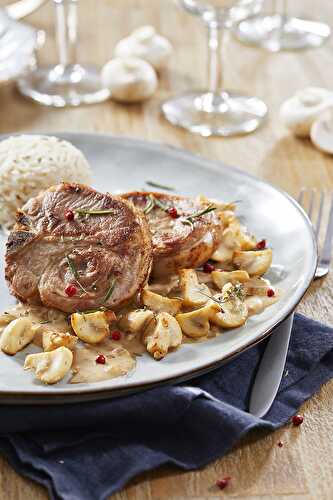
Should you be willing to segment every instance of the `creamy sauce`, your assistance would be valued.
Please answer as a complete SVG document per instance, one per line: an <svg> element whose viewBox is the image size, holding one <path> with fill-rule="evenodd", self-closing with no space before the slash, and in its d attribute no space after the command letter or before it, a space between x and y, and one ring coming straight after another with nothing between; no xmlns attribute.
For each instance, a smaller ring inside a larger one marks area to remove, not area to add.
<svg viewBox="0 0 333 500"><path fill-rule="evenodd" d="M135 359L128 350L121 346L118 342L114 342L109 339L107 339L97 345L90 345L86 344L78 346L74 351L74 358L72 367L73 375L70 381L71 384L80 383L87 383L100 381L126 375L134 369L136 365ZM105 364L96 363L96 357L100 354L104 355L105 359Z"/></svg>
<svg viewBox="0 0 333 500"><path fill-rule="evenodd" d="M249 316L251 316L256 315L261 313L268 307L275 303L279 298L279 294L275 291L275 296L273 297L269 297L260 295L256 295L250 296L245 299L245 304L247 305L248 309Z"/></svg>
<svg viewBox="0 0 333 500"><path fill-rule="evenodd" d="M117 329L121 334L121 338L118 342L108 338L96 345L91 345L78 341L73 350L72 377L69 382L73 384L82 383L91 383L111 379L116 377L125 376L134 370L136 366L136 357L146 353L147 351L140 334L127 333L120 330L117 322L110 325L110 331ZM24 316L29 316L33 324L39 326L34 339L33 343L42 349L43 332L51 332L68 333L75 335L66 314L55 310L40 306L33 306L25 304L19 304L0 316L0 332L14 319ZM180 297L179 280L177 275L171 275L164 278L155 279L149 285L149 289L164 296L171 297ZM278 300L280 294L275 291L275 297L267 297L262 288L260 294L248 296L244 299L250 316L261 313L268 307ZM221 329L212 323L207 337L191 338L183 335L182 343L186 344L193 343L200 343L221 334ZM207 284L213 296L219 292L211 280L210 274L197 270L198 282ZM139 304L131 303L117 313L118 321L127 313L136 309ZM105 364L96 363L96 357L101 354L105 357ZM183 307L183 311L194 309ZM269 288L269 281L264 284Z"/></svg>

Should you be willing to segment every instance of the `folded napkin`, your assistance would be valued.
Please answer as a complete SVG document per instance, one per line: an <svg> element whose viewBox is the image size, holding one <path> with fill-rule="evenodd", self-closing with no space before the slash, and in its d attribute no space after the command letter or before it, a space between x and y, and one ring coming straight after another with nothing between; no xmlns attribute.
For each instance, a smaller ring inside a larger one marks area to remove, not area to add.
<svg viewBox="0 0 333 500"><path fill-rule="evenodd" d="M1 423L0 450L18 472L46 486L52 499L73 500L100 500L120 489L134 476L165 464L173 464L183 469L197 469L223 455L239 441L246 433L255 428L275 429L284 424L295 414L299 406L333 376L333 329L296 314L285 373L276 400L264 420L256 418L246 412L250 390L265 343L260 344L245 352L228 364L212 372L181 385L160 387L127 397L96 402L56 406L20 406L0 405Z"/></svg>

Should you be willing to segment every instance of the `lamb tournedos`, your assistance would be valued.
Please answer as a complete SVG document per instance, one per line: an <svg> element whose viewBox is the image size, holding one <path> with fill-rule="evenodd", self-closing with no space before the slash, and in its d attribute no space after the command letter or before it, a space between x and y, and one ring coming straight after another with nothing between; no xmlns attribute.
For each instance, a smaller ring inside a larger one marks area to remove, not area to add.
<svg viewBox="0 0 333 500"><path fill-rule="evenodd" d="M144 212L147 218L152 235L153 249L153 276L161 276L171 274L182 268L195 268L201 265L209 259L221 241L224 227L219 215L219 210L224 208L206 199L196 199L182 196L153 192L132 192L121 195L131 201Z"/></svg>
<svg viewBox="0 0 333 500"><path fill-rule="evenodd" d="M53 187L29 201L17 215L17 223L7 242L6 265L6 277L12 293L21 301L49 306L66 312L81 311L102 307L115 308L127 302L138 293L147 282L152 264L152 248L150 232L146 221L141 212L130 202L120 197L100 193L84 185L64 183Z"/></svg>

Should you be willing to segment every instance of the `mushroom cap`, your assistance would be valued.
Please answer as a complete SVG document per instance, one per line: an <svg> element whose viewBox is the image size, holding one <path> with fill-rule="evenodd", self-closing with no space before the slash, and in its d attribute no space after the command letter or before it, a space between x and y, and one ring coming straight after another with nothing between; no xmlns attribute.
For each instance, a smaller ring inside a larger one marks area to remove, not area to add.
<svg viewBox="0 0 333 500"><path fill-rule="evenodd" d="M129 36L124 38L117 43L114 53L116 57L137 57L143 59L149 63L158 71L165 67L172 53L173 49L171 44L168 39L158 34L153 26L146 25L134 30Z"/></svg>
<svg viewBox="0 0 333 500"><path fill-rule="evenodd" d="M320 118L322 119L317 120L312 124L310 134L311 140L314 145L320 150L326 153L333 154L333 119L329 120L324 118Z"/></svg>
<svg viewBox="0 0 333 500"><path fill-rule="evenodd" d="M111 98L123 102L139 102L149 98L154 94L157 88L157 76L153 67L147 62L136 57L128 57L124 58L116 58L111 60L104 65L101 72L102 85L109 89L111 93Z"/></svg>
<svg viewBox="0 0 333 500"><path fill-rule="evenodd" d="M308 137L310 134L311 127L314 121L322 115L324 111L333 105L333 93L326 89L318 87L308 87L301 90L287 100L281 105L280 112L280 118L284 123L296 136L303 137Z"/></svg>

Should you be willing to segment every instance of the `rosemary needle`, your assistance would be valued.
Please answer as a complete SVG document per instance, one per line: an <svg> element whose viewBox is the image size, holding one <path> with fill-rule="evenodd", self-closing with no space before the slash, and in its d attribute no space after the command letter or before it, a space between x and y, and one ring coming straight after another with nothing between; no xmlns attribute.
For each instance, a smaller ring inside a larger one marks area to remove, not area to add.
<svg viewBox="0 0 333 500"><path fill-rule="evenodd" d="M153 187L166 190L169 191L174 191L175 189L174 187L166 185L161 184L154 181L153 181L147 180L149 181L145 181L146 184L152 187Z"/></svg>
<svg viewBox="0 0 333 500"><path fill-rule="evenodd" d="M80 215L98 216L114 214L116 212L112 209L105 209L97 210L81 209L77 209L74 211Z"/></svg>
<svg viewBox="0 0 333 500"><path fill-rule="evenodd" d="M116 281L117 280L113 279L109 288L104 298L103 303L106 303L109 299L111 296L113 292L115 287Z"/></svg>
<svg viewBox="0 0 333 500"><path fill-rule="evenodd" d="M202 210L194 213L193 214L186 217L185 218L182 222L185 225L189 225L193 230L195 219L197 218L207 214L215 210L216 210L217 207L214 205L209 205L209 206Z"/></svg>
<svg viewBox="0 0 333 500"><path fill-rule="evenodd" d="M69 268L72 274L80 288L86 293L88 293L88 291L84 288L80 282L80 278L77 270L71 258L67 255L66 258Z"/></svg>

